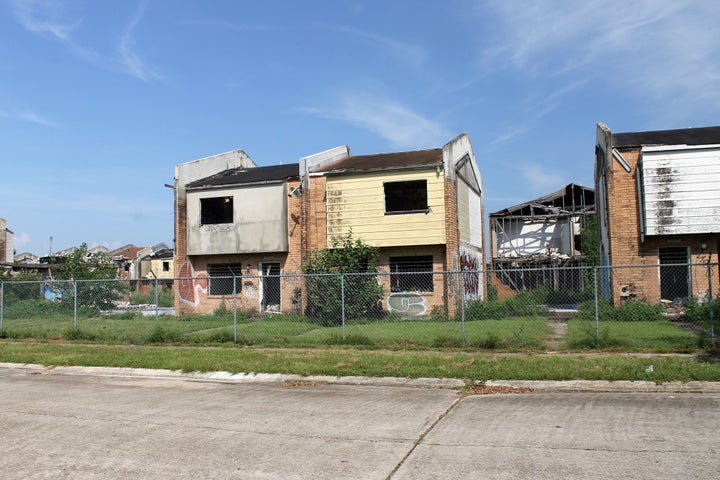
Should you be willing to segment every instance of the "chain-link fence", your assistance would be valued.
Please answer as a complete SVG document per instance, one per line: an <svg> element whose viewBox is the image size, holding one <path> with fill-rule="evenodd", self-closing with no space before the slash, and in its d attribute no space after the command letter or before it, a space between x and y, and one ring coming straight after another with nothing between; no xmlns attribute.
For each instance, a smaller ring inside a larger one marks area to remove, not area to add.
<svg viewBox="0 0 720 480"><path fill-rule="evenodd" d="M504 268L500 270L445 272L410 272L359 274L290 275L271 274L252 276L235 272L190 278L127 280L0 281L0 336L8 338L52 338L113 343L237 344L267 346L315 346L344 344L383 348L466 348L545 351L550 350L616 349L630 351L678 352L697 351L715 341L715 325L720 309L714 295L720 290L717 264L673 264L657 266Z"/></svg>

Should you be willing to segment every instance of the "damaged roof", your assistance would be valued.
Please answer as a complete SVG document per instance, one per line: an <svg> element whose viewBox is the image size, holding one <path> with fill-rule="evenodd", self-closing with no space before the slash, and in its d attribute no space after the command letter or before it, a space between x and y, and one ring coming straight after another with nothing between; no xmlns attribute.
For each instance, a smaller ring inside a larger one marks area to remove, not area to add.
<svg viewBox="0 0 720 480"><path fill-rule="evenodd" d="M387 153L368 155L352 155L311 170L314 173L337 173L412 168L428 166L434 167L443 164L443 153L442 149L427 149L414 151Z"/></svg>
<svg viewBox="0 0 720 480"><path fill-rule="evenodd" d="M626 147L636 147L654 145L695 145L720 144L720 126L714 126L712 127L692 128L641 132L617 133L612 133L612 145L619 148Z"/></svg>
<svg viewBox="0 0 720 480"><path fill-rule="evenodd" d="M187 189L224 186L247 184L272 183L280 182L289 179L295 179L299 178L299 164L296 163L278 165L248 168L244 167L226 170L217 174L192 182L187 185Z"/></svg>
<svg viewBox="0 0 720 480"><path fill-rule="evenodd" d="M539 198L511 207L490 214L491 217L496 216L512 216L555 215L584 212L589 213L593 212L595 208L595 193L593 188L583 186L571 183L559 190Z"/></svg>

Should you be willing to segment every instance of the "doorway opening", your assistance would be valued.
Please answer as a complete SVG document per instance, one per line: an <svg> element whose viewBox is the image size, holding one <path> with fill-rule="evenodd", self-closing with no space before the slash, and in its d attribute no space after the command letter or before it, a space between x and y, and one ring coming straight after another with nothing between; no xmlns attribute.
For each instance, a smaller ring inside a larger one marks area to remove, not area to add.
<svg viewBox="0 0 720 480"><path fill-rule="evenodd" d="M260 264L260 293L261 303L260 308L261 312L281 312L281 291L280 268L280 263L274 262L264 262Z"/></svg>

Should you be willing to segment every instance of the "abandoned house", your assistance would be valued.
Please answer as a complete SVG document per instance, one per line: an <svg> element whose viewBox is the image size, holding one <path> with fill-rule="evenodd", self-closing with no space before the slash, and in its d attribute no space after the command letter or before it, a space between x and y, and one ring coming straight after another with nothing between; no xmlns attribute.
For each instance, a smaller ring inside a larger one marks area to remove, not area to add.
<svg viewBox="0 0 720 480"><path fill-rule="evenodd" d="M707 264L718 261L720 246L720 126L712 127L626 133L612 133L606 125L599 123L597 129L595 176L601 265L612 267L602 271L602 295L617 302L633 298L644 299L653 303L674 302L692 297L702 298L706 295L709 284L707 267L693 264ZM714 270L712 286L717 289L718 272ZM620 268L628 265L643 265L648 268Z"/></svg>
<svg viewBox="0 0 720 480"><path fill-rule="evenodd" d="M300 271L300 231L298 227L300 208L297 198L289 194L299 183L299 165L294 164L259 167L242 151L238 150L176 166L175 184L176 238L175 273L179 277L175 305L177 313L203 313L226 307L230 296L239 308L260 311L280 311L282 304L291 304L291 292L283 292L280 287L280 273Z"/></svg>
<svg viewBox="0 0 720 480"><path fill-rule="evenodd" d="M297 311L302 289L300 284L284 276L301 273L303 262L311 252L330 246L334 237L343 237L351 230L354 238L381 249L381 273L377 278L385 287L384 309L408 315L428 314L434 305L445 305L456 300L456 292L447 287L439 271L469 269L464 290L466 298L482 298L484 283L478 276L483 264L483 195L482 182L468 136L463 134L441 148L426 150L354 156L346 145L302 158L299 163L259 167L240 150L176 166L176 249L175 272L180 279L176 297L176 308L179 313L206 312L227 306L228 296L239 302L238 307L260 311Z"/></svg>
<svg viewBox="0 0 720 480"><path fill-rule="evenodd" d="M440 148L369 155L350 155L349 151L335 150L301 159L302 181L307 211L307 246L308 250L324 248L333 237L342 237L351 231L354 237L380 249L379 280L385 289L384 309L402 315L425 315L436 306L445 306L451 313L460 297L449 280L438 273L453 270L464 270L464 298L484 298L483 258L483 206L484 190L469 137L463 133Z"/></svg>
<svg viewBox="0 0 720 480"><path fill-rule="evenodd" d="M566 268L583 266L584 257L581 234L589 217L595 214L595 194L594 189L574 184L570 184L557 191L539 198L489 214L492 268L498 280L516 291L534 288L542 284L554 290L581 290L583 286L583 276L580 270Z"/></svg>

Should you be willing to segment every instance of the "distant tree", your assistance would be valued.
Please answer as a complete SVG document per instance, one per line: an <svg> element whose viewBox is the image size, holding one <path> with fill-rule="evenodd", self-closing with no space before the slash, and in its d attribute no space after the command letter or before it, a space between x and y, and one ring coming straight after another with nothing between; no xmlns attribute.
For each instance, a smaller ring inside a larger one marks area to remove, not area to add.
<svg viewBox="0 0 720 480"><path fill-rule="evenodd" d="M377 316L382 310L381 303L384 293L382 287L373 273L377 273L377 264L379 256L379 248L367 245L360 239L353 240L351 230L345 237L334 237L329 248L314 251L302 268L304 273L313 275L307 279L307 303L306 314L311 317L320 319L327 324L341 324L342 318L343 300L346 320L368 316ZM341 281L344 281L345 293L343 298ZM339 274L345 274L342 280Z"/></svg>
<svg viewBox="0 0 720 480"><path fill-rule="evenodd" d="M77 296L78 306L96 308L105 310L113 308L114 302L122 298L122 294L128 290L127 285L117 280L117 267L113 264L111 256L105 252L101 252L90 254L86 243L82 243L72 254L52 266L54 279L77 280ZM64 284L63 300L73 297L69 284Z"/></svg>

